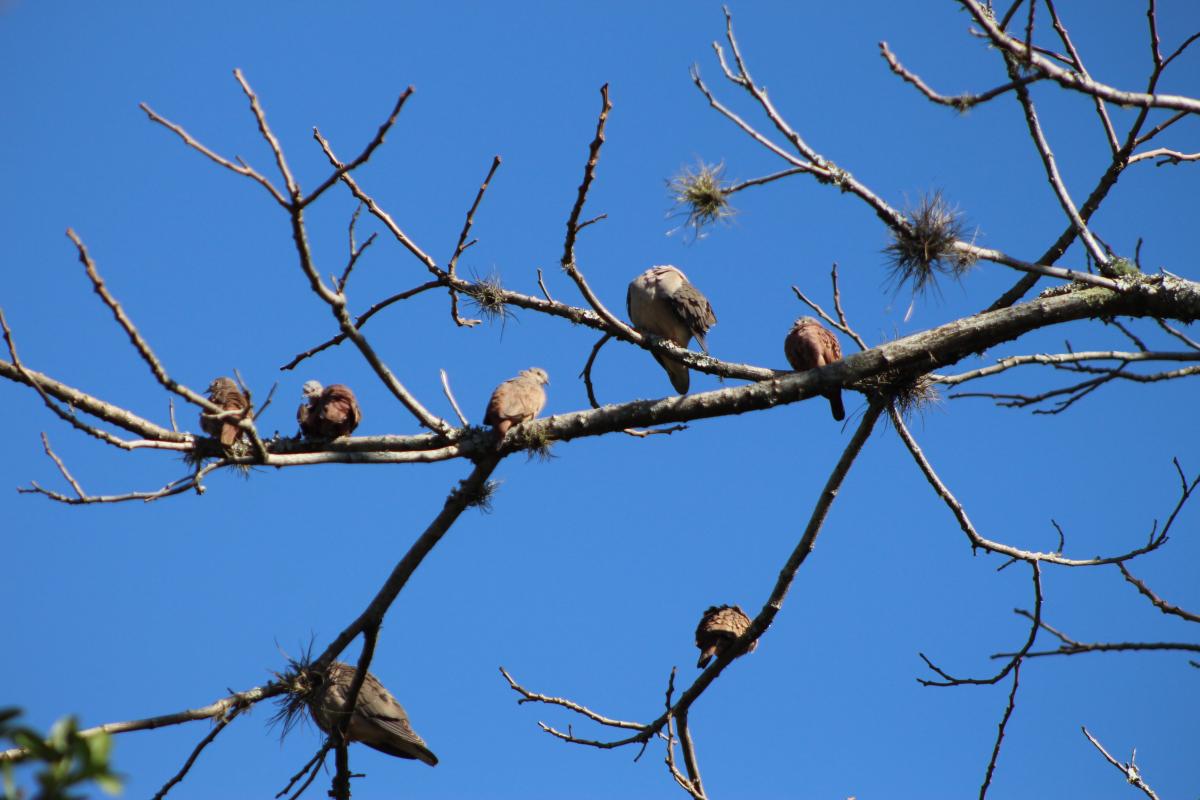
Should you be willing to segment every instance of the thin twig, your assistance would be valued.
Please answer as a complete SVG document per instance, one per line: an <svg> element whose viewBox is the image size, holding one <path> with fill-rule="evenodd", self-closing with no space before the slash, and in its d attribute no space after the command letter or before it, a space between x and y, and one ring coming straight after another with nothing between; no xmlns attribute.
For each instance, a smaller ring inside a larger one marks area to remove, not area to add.
<svg viewBox="0 0 1200 800"><path fill-rule="evenodd" d="M457 402L449 385L447 373L445 369L440 369L439 371L444 392L452 407L455 413L464 427L471 425Z"/></svg>
<svg viewBox="0 0 1200 800"><path fill-rule="evenodd" d="M1043 602L1040 568L1038 561L1029 561L1032 572L1034 595L1034 611L1032 615L1026 614L1031 620L1031 626L1025 642L1017 652L1008 655L1010 660L994 675L987 678L963 678L955 677L938 667L923 652L918 655L931 670L939 675L943 680L939 681L917 678L921 685L931 687L946 687L968 685L991 685L997 683L1009 674L1019 668L1022 659L1030 655L1039 630L1044 626L1041 617ZM998 739L994 756L998 755L999 745ZM1015 680L1013 692L1015 696ZM990 782L990 767L988 777Z"/></svg>
<svg viewBox="0 0 1200 800"><path fill-rule="evenodd" d="M985 771L985 776L981 787L979 796L980 800L985 800L987 792L991 782L998 759L1008 723L1015 707L1015 702L1019 684L1019 675L1021 663L1018 659L1013 668L1013 679L1005 710L998 726L997 735L991 756Z"/></svg>
<svg viewBox="0 0 1200 800"><path fill-rule="evenodd" d="M345 712L340 716L335 731L331 732L330 739L336 749L336 770L329 795L339 800L350 800L350 782L351 776L348 758L348 728L353 717L361 689L366 679L377 641L379 623L365 625L363 632L363 646L344 701Z"/></svg>
<svg viewBox="0 0 1200 800"><path fill-rule="evenodd" d="M1127 782L1136 787L1152 800L1158 800L1157 794L1145 783L1135 762L1136 750L1128 763L1122 763L1113 758L1101 744L1089 733L1085 726L1080 729L1091 743L1104 757L1107 761L1124 774Z"/></svg>
<svg viewBox="0 0 1200 800"><path fill-rule="evenodd" d="M235 69L233 73L235 78L249 102L259 130L275 157L276 165L284 180L292 201L288 207L298 212L303 206L301 190L286 161L281 145L266 121L265 113L259 101L257 96L248 83L240 69Z"/></svg>
<svg viewBox="0 0 1200 800"><path fill-rule="evenodd" d="M1023 42L1006 34L990 19L982 6L975 0L958 0L971 15L975 22L981 26L993 44L1058 83L1066 89L1097 97L1119 105L1141 108L1161 108L1200 113L1200 100L1176 95L1122 91L1084 76L1075 71L1062 68L1028 48Z"/></svg>
<svg viewBox="0 0 1200 800"><path fill-rule="evenodd" d="M501 164L502 158L498 155L494 157L488 172L475 197L473 202L468 211L453 254L447 264L447 272L451 281L456 277L456 269L459 258L468 246L467 240L474 221L474 216L493 177ZM458 294L452 282L449 284L449 292L451 303L451 316L456 325L463 327L471 327L480 324L481 320L475 319L465 319L460 316L458 310Z"/></svg>
<svg viewBox="0 0 1200 800"><path fill-rule="evenodd" d="M205 747L213 741L216 737L228 724L232 722L245 707L235 707L226 715L217 720L212 729L196 746L183 766L172 778L168 780L154 797L153 800L162 800L174 785L182 781Z"/></svg>
<svg viewBox="0 0 1200 800"><path fill-rule="evenodd" d="M192 137L187 131L180 126L171 122L158 114L144 102L139 104L139 108L146 113L151 121L161 125L174 133L187 145L219 165L245 177L252 179L264 187L276 202L287 208L288 201L278 189L264 176L240 160L236 164L217 154Z"/></svg>
<svg viewBox="0 0 1200 800"><path fill-rule="evenodd" d="M1154 539L1145 546L1120 555L1087 559L1070 559L1061 554L1024 550L987 539L978 533L962 505L942 481L924 454L901 417L893 409L891 415L892 423L918 466L934 490L955 517L973 549L982 549L1027 562L1045 562L1071 567L1091 566L1118 563L1155 550L1166 541L1161 537Z"/></svg>
<svg viewBox="0 0 1200 800"><path fill-rule="evenodd" d="M135 443L122 439L99 428L80 421L73 409L69 411L61 408L51 400L48 392L40 380L36 379L24 366L18 355L13 335L1 308L0 310L0 329L12 360L12 367L24 382L31 386L37 393L45 405L57 416L78 430L111 445L124 449L133 449ZM186 444L181 443L161 444L164 449L190 449L190 442Z"/></svg>
<svg viewBox="0 0 1200 800"><path fill-rule="evenodd" d="M548 302L553 303L555 302L553 298L550 294L544 282L542 270L539 267L536 271L538 285L543 295Z"/></svg>
<svg viewBox="0 0 1200 800"><path fill-rule="evenodd" d="M346 174L352 171L367 161L378 147L382 145L388 132L395 123L408 98L413 94L414 87L410 85L399 96L390 115L380 126L375 136L365 147L363 151L354 159L336 168L330 176L298 203L301 208L312 203Z"/></svg>
<svg viewBox="0 0 1200 800"><path fill-rule="evenodd" d="M565 698L550 696L530 691L519 684L504 667L500 665L499 670L512 689L522 697L517 702L521 704L531 702L561 706L581 715L603 726L629 730L644 731L647 726L641 723L620 720L609 718L592 711L586 707Z"/></svg>
<svg viewBox="0 0 1200 800"><path fill-rule="evenodd" d="M181 711L155 717L127 721L107 723L78 731L78 735L86 738L102 733L115 735L134 731L147 730L199 720L224 716L233 708L246 707L286 692L286 687L274 682L263 686L232 694L200 708ZM0 763L21 761L29 756L29 750L18 747L0 752Z"/></svg>
<svg viewBox="0 0 1200 800"><path fill-rule="evenodd" d="M567 220L561 266L576 284L585 299L598 316L606 322L609 329L636 335L630 328L614 316L594 293L577 264L575 253L576 235L587 225L579 222L594 177L601 150L605 140L605 126L612 107L609 97L608 84L601 86L602 107L597 121L596 132L591 143L582 181L578 189L575 202Z"/></svg>
<svg viewBox="0 0 1200 800"><path fill-rule="evenodd" d="M1169 351L1146 351L1138 352L1114 351L1083 351L1058 354L1034 354L1010 356L998 359L996 364L953 375L938 376L936 382L949 386L957 385L972 380L997 374L1017 366L1071 364L1088 361L1098 361L1113 360L1125 363L1156 361L1200 361L1200 351L1192 353Z"/></svg>
<svg viewBox="0 0 1200 800"><path fill-rule="evenodd" d="M115 297L109 292L82 240L72 229L68 228L66 234L76 247L80 261L97 294L112 313L119 326L124 330L134 347L145 362L158 382L169 391L178 395L212 414L219 414L223 410L205 398L172 379ZM242 426L245 431L252 428Z"/></svg>
<svg viewBox="0 0 1200 800"><path fill-rule="evenodd" d="M1014 609L1014 613L1035 622L1036 626L1055 636L1062 644L1054 650L1028 651L1020 655L1026 658L1057 656L1068 656L1086 653L1111 652L1158 652L1165 651L1200 652L1200 644L1185 642L1083 642L1071 637L1023 609ZM1018 654L1001 652L990 655L992 659L1011 658Z"/></svg>
<svg viewBox="0 0 1200 800"><path fill-rule="evenodd" d="M1045 79L1042 75L1023 76L1018 79L978 94L967 92L958 95L948 96L940 94L926 84L919 76L905 68L894 53L890 50L886 42L881 41L878 45L882 56L887 62L892 72L913 86L930 101L953 108L961 112L984 103L1015 89L1019 83L1023 85Z"/></svg>
<svg viewBox="0 0 1200 800"><path fill-rule="evenodd" d="M465 509L480 502L486 495L486 485L500 458L492 453L480 457L471 473L449 493L440 512L406 552L363 612L333 640L313 663L315 669L325 669L355 637L369 627L379 625L387 611L414 572L447 532Z"/></svg>
<svg viewBox="0 0 1200 800"><path fill-rule="evenodd" d="M86 493L68 470L60 458L56 455L52 449L47 436L45 432L41 432L41 437L47 456L51 458L58 468L60 472L76 493L77 497L81 499L87 496Z"/></svg>
<svg viewBox="0 0 1200 800"><path fill-rule="evenodd" d="M277 800L287 794L300 779L309 774L311 769L312 774L306 782L289 800L295 800L312 781L332 745L331 741L327 738L314 756L291 778L286 786L274 796Z"/></svg>
<svg viewBox="0 0 1200 800"><path fill-rule="evenodd" d="M429 290L447 285L443 279L435 279L403 292L398 293L378 302L356 318L353 323L356 328L361 329L371 317L388 306ZM348 337L345 333L339 333L333 337L297 355L290 361L278 369L282 371L294 369L300 362L330 347L338 345Z"/></svg>
<svg viewBox="0 0 1200 800"><path fill-rule="evenodd" d="M1177 616L1191 622L1200 623L1200 615L1190 612L1166 602L1156 594L1142 581L1133 576L1123 564L1119 563L1117 565L1126 581L1131 584L1157 608L1165 614Z"/></svg>

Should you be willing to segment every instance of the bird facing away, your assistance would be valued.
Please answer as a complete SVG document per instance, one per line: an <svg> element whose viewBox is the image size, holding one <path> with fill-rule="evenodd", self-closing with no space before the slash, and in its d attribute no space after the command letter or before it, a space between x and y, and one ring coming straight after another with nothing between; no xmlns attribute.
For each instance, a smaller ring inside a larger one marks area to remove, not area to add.
<svg viewBox="0 0 1200 800"><path fill-rule="evenodd" d="M545 405L547 397L543 386L549 384L548 374L541 368L533 367L520 372L517 377L505 381L499 385L490 398L484 417L484 423L494 427L496 435L496 449L499 450L510 427L535 418Z"/></svg>
<svg viewBox="0 0 1200 800"><path fill-rule="evenodd" d="M249 401L230 377L217 377L209 386L207 390L209 400L225 411L240 411L244 413L217 420L202 409L200 416L200 427L209 435L218 439L223 446L229 447L237 440L240 429L237 424L238 418L245 417L249 410Z"/></svg>
<svg viewBox="0 0 1200 800"><path fill-rule="evenodd" d="M711 305L705 296L689 282L684 273L674 266L653 266L635 278L629 285L627 293L627 311L634 328L641 333L659 336L683 348L687 348L689 341L694 337L702 351L707 353L705 335L717 321ZM654 352L654 357L666 371L675 390L680 394L687 394L690 384L690 372L684 364Z"/></svg>
<svg viewBox="0 0 1200 800"><path fill-rule="evenodd" d="M372 673L368 672L363 682L346 731L348 741L362 743L376 750L395 757L419 760L434 767L439 760L412 728L403 707ZM312 718L323 732L330 735L343 717L355 667L342 662L333 662L324 676L313 676L318 683L308 696L307 701Z"/></svg>
<svg viewBox="0 0 1200 800"><path fill-rule="evenodd" d="M315 380L309 380L303 386L303 394L307 401L298 407L297 418L302 435L309 439L332 439L353 433L361 421L361 412L353 391L343 384L335 384L325 387Z"/></svg>
<svg viewBox="0 0 1200 800"><path fill-rule="evenodd" d="M785 338L784 350L787 360L794 370L801 371L824 366L840 360L842 356L840 345L835 335L819 323L815 318L806 316L796 320ZM833 387L822 394L828 399L833 417L837 421L843 420L845 416L840 387Z"/></svg>
<svg viewBox="0 0 1200 800"><path fill-rule="evenodd" d="M718 656L749 628L751 620L739 606L722 605L709 607L704 613L695 633L696 646L702 651L697 664L697 668L704 668L714 656ZM753 652L757 646L757 639L750 643L745 653Z"/></svg>

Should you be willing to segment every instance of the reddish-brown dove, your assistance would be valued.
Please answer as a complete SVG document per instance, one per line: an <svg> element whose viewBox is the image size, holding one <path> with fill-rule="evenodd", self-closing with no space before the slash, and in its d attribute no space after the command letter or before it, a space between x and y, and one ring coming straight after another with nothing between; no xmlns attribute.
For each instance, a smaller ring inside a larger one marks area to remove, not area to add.
<svg viewBox="0 0 1200 800"><path fill-rule="evenodd" d="M348 741L362 743L376 750L395 757L419 760L434 767L439 760L411 726L406 711L373 674L368 672L363 682L346 730ZM325 676L318 676L319 685L314 688L307 701L313 719L323 732L330 734L344 717L350 687L356 668L343 662L332 662Z"/></svg>
<svg viewBox="0 0 1200 800"><path fill-rule="evenodd" d="M203 410L200 415L200 427L209 435L219 440L223 446L228 447L234 444L239 435L238 419L245 416L249 409L248 400L233 380L227 377L220 377L212 381L207 390L209 400L225 411L240 411L244 413L217 419Z"/></svg>
<svg viewBox="0 0 1200 800"><path fill-rule="evenodd" d="M307 402L301 405L297 412L297 418L303 437L311 439L331 439L350 434L356 429L361 420L361 413L355 395L349 387L341 384L335 384L325 387L315 380L305 382L302 390Z"/></svg>
<svg viewBox="0 0 1200 800"><path fill-rule="evenodd" d="M705 335L717 321L711 305L704 295L692 285L682 271L672 265L653 266L629 283L627 294L627 311L634 328L641 333L659 336L686 349L693 336L702 351L707 353ZM653 352L654 357L666 371L675 390L681 394L687 393L690 382L689 370L684 364Z"/></svg>
<svg viewBox="0 0 1200 800"><path fill-rule="evenodd" d="M750 627L751 620L739 606L722 605L709 607L704 613L695 633L696 646L702 651L697 664L697 668L704 668L713 657L721 654ZM757 645L757 639L750 643L745 653L753 652Z"/></svg>
<svg viewBox="0 0 1200 800"><path fill-rule="evenodd" d="M500 448L510 427L535 418L546 404L546 394L543 386L549 384L548 374L543 369L535 367L521 371L518 376L501 383L491 396L484 417L484 423L494 427L496 435L496 448Z"/></svg>
<svg viewBox="0 0 1200 800"><path fill-rule="evenodd" d="M801 371L824 366L840 360L842 356L840 345L835 335L823 326L813 317L803 317L796 320L785 339L784 349L787 360L794 370ZM840 388L834 387L823 394L828 398L833 418L838 421L844 420L845 413Z"/></svg>

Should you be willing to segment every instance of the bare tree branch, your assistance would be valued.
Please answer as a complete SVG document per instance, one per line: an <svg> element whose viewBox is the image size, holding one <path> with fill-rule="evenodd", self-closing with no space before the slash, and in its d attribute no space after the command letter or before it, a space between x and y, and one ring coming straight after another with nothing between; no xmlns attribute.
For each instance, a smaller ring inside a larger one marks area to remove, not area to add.
<svg viewBox="0 0 1200 800"><path fill-rule="evenodd" d="M236 709L242 709L285 692L286 688L276 683L270 683L262 687L258 687L235 693L202 707L149 718L127 721L107 723L79 731L79 736L94 736L100 733L118 734L144 730L151 730L166 726L175 725L197 720L222 717ZM28 757L29 753L26 749L19 747L0 752L0 762L18 762Z"/></svg>
<svg viewBox="0 0 1200 800"><path fill-rule="evenodd" d="M1087 731L1086 727L1081 727L1082 731L1094 747L1104 756L1107 761L1124 774L1127 782L1136 787L1152 800L1158 800L1158 796L1143 780L1135 762L1136 750L1128 763L1121 763L1111 756L1099 742Z"/></svg>

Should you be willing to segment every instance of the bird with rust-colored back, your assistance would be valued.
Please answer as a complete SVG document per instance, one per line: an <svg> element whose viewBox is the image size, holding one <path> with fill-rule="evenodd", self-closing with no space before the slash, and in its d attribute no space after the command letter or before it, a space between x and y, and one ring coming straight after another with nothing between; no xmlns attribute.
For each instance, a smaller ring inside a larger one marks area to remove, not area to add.
<svg viewBox="0 0 1200 800"><path fill-rule="evenodd" d="M352 434L361 421L361 412L353 391L343 384L335 384L325 387L315 380L305 382L302 392L306 400L297 410L297 418L303 437L311 439L331 439Z"/></svg>
<svg viewBox="0 0 1200 800"><path fill-rule="evenodd" d="M246 397L231 378L222 376L212 381L207 390L209 400L223 411L244 412L218 419L202 410L200 416L200 426L208 435L218 439L223 446L228 447L234 444L240 431L236 421L249 413L249 403Z"/></svg>
<svg viewBox="0 0 1200 800"><path fill-rule="evenodd" d="M509 429L513 426L534 419L544 407L547 399L543 386L550 384L548 375L544 369L535 367L521 371L518 376L501 383L493 393L489 401L484 418L484 423L494 427L496 436L496 448L500 448Z"/></svg>
<svg viewBox="0 0 1200 800"><path fill-rule="evenodd" d="M697 664L697 668L704 668L714 656L719 656L750 627L751 620L739 606L722 605L709 607L704 613L695 633L696 646L702 651ZM750 653L756 649L757 639L750 643L745 652Z"/></svg>
<svg viewBox="0 0 1200 800"><path fill-rule="evenodd" d="M842 352L837 337L812 317L803 317L796 320L785 339L784 350L787 360L794 370L801 371L822 367L842 359ZM834 387L823 393L829 402L833 418L838 421L844 420L845 413L840 388Z"/></svg>

